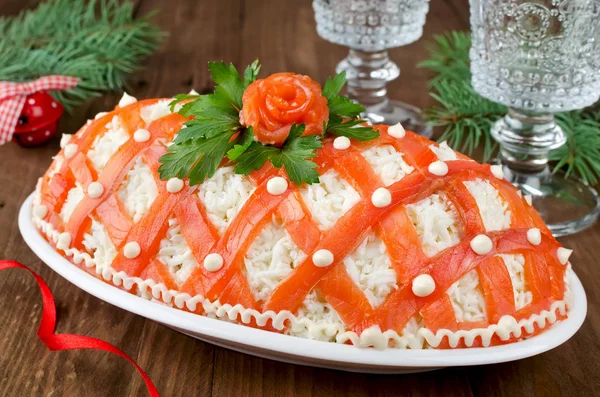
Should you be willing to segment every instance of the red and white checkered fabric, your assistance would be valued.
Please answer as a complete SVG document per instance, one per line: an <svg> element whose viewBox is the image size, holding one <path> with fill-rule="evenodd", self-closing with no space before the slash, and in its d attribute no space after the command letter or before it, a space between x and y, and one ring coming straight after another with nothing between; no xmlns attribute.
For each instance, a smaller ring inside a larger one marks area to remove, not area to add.
<svg viewBox="0 0 600 397"><path fill-rule="evenodd" d="M25 102L27 96L37 92L46 91L60 91L72 88L76 86L80 80L74 77L57 75L49 75L30 82L19 83L7 81L0 81L0 146L11 140L17 123Z"/></svg>

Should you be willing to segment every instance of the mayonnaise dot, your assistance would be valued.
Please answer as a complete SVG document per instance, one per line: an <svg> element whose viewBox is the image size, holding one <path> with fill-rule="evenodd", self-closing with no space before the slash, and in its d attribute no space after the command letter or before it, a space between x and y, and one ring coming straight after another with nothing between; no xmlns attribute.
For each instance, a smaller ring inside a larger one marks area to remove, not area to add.
<svg viewBox="0 0 600 397"><path fill-rule="evenodd" d="M94 198L99 198L104 192L104 186L99 182L95 181L90 183L87 189L88 195L91 198L96 199Z"/></svg>
<svg viewBox="0 0 600 397"><path fill-rule="evenodd" d="M470 247L475 253L479 255L483 255L487 254L491 251L493 247L493 243L491 239L486 235L481 234L474 237L470 242Z"/></svg>
<svg viewBox="0 0 600 397"><path fill-rule="evenodd" d="M527 203L527 204L531 206L532 204L532 196L528 194L529 195L525 195L524 198Z"/></svg>
<svg viewBox="0 0 600 397"><path fill-rule="evenodd" d="M533 245L539 245L541 242L541 238L542 238L540 229L536 228L532 228L527 231L527 240Z"/></svg>
<svg viewBox="0 0 600 397"><path fill-rule="evenodd" d="M371 201L374 206L378 208L382 208L387 206L391 204L392 198L390 191L387 189L382 187L375 190L371 197Z"/></svg>
<svg viewBox="0 0 600 397"><path fill-rule="evenodd" d="M126 92L124 92L118 104L119 107L124 107L126 106L134 103L137 102L137 99Z"/></svg>
<svg viewBox="0 0 600 397"><path fill-rule="evenodd" d="M72 134L66 134L62 133L64 134L61 136L60 144L60 148L63 149L65 148L71 139L72 138Z"/></svg>
<svg viewBox="0 0 600 397"><path fill-rule="evenodd" d="M401 123L398 123L388 128L388 134L391 136L395 138L403 138L406 134L405 130Z"/></svg>
<svg viewBox="0 0 600 397"><path fill-rule="evenodd" d="M433 278L428 274L422 274L415 278L412 282L412 291L416 296L421 297L425 297L430 295L435 289L435 282Z"/></svg>
<svg viewBox="0 0 600 397"><path fill-rule="evenodd" d="M333 143L333 147L338 150L345 150L349 148L351 146L351 142L349 138L344 136L339 136L334 139Z"/></svg>
<svg viewBox="0 0 600 397"><path fill-rule="evenodd" d="M48 211L48 210L47 206L43 205L38 205L34 207L34 215L39 218L43 218L47 215Z"/></svg>
<svg viewBox="0 0 600 397"><path fill-rule="evenodd" d="M288 187L288 183L285 178L276 176L276 177L271 178L267 183L267 190L270 194L275 195L280 195L284 193L287 189Z"/></svg>
<svg viewBox="0 0 600 397"><path fill-rule="evenodd" d="M557 256L559 261L562 265L566 265L568 262L570 257L573 252L573 250L562 247L559 247L557 251Z"/></svg>
<svg viewBox="0 0 600 397"><path fill-rule="evenodd" d="M210 272L215 272L221 269L224 263L223 257L220 254L216 253L211 253L206 256L204 260L203 265L206 270Z"/></svg>
<svg viewBox="0 0 600 397"><path fill-rule="evenodd" d="M78 149L78 145L77 144L69 143L71 144L67 144L64 149L64 156L68 159L72 158L76 153Z"/></svg>
<svg viewBox="0 0 600 397"><path fill-rule="evenodd" d="M135 258L140 255L141 249L140 244L134 241L135 242L130 242L125 245L123 251L125 257L131 259Z"/></svg>
<svg viewBox="0 0 600 397"><path fill-rule="evenodd" d="M103 117L109 113L105 112L100 112L93 118L98 119L100 118Z"/></svg>
<svg viewBox="0 0 600 397"><path fill-rule="evenodd" d="M150 138L150 133L148 130L144 129L139 129L134 132L134 140L137 142L145 142L149 140Z"/></svg>
<svg viewBox="0 0 600 397"><path fill-rule="evenodd" d="M166 188L167 192L172 193L176 193L180 192L183 188L184 184L183 180L175 177L168 180L166 184Z"/></svg>
<svg viewBox="0 0 600 397"><path fill-rule="evenodd" d="M56 248L64 250L68 249L71 243L71 234L67 232L64 232L59 235L56 245Z"/></svg>
<svg viewBox="0 0 600 397"><path fill-rule="evenodd" d="M320 267L326 267L332 264L334 260L334 257L331 251L324 249L320 249L313 254L312 259L313 262L315 266Z"/></svg>
<svg viewBox="0 0 600 397"><path fill-rule="evenodd" d="M490 168L490 170L495 177L499 179L503 179L504 178L504 174L502 165L491 165Z"/></svg>
<svg viewBox="0 0 600 397"><path fill-rule="evenodd" d="M438 176L445 176L448 172L448 167L446 163L442 161L436 161L431 163L428 167L428 171L432 174Z"/></svg>

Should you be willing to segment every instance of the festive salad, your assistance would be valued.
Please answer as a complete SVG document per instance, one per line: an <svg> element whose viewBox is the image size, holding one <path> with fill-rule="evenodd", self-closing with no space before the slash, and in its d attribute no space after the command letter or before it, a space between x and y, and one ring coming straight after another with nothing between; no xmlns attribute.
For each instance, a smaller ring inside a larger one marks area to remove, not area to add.
<svg viewBox="0 0 600 397"><path fill-rule="evenodd" d="M435 143L398 126L372 125L361 118L362 107L339 94L346 81L342 73L326 81L323 87L307 76L281 72L258 80L259 66L256 61L241 74L225 63L209 63L216 89L209 95L186 94L167 99L138 100L126 94L114 110L97 116L73 135L63 135L60 151L36 188L32 220L50 243L71 262L111 284L155 302L203 315L299 337L378 348L445 348L483 346L507 343L535 335L569 314L569 286L565 275L571 250L562 247L552 236L527 198L502 176L502 167L479 164L442 143Z"/></svg>

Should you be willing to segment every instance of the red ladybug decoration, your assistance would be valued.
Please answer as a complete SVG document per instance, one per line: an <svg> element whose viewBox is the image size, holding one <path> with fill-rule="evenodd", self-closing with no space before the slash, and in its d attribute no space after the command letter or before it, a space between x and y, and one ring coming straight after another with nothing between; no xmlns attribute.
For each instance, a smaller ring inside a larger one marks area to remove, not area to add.
<svg viewBox="0 0 600 397"><path fill-rule="evenodd" d="M58 122L64 110L62 104L56 100L46 92L37 92L27 96L26 101L18 120L13 137L21 146L28 147L32 147L39 146L47 142L55 136L58 128Z"/></svg>

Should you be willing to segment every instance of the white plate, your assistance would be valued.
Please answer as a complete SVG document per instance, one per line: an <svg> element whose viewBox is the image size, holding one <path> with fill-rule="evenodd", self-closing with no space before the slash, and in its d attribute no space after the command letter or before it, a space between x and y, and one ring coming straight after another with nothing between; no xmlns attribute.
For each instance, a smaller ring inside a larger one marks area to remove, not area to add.
<svg viewBox="0 0 600 397"><path fill-rule="evenodd" d="M227 348L257 356L290 363L358 372L377 373L404 373L424 371L443 367L477 365L505 362L533 356L549 350L567 341L581 326L586 316L587 304L584 288L573 271L570 277L574 306L566 320L557 323L540 335L515 343L494 347L445 350L407 350L389 349L381 351L356 347L349 345L315 341L265 331L201 316L148 301L103 282L74 265L55 251L36 229L31 221L31 195L22 205L19 215L19 227L25 241L38 257L55 271L75 285L98 298L123 309L163 324L195 338Z"/></svg>

